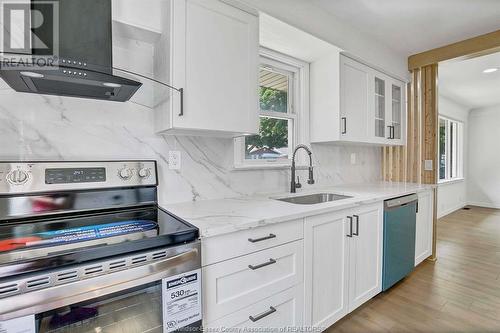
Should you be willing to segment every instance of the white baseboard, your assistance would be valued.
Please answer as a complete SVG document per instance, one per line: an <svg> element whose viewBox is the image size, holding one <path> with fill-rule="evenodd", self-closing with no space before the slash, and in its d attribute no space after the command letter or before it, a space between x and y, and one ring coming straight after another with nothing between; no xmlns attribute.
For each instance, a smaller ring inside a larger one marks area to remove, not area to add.
<svg viewBox="0 0 500 333"><path fill-rule="evenodd" d="M447 211L440 212L436 215L438 215L437 218L439 219L452 213L463 208L469 204L465 203L460 203L460 204L456 206L446 210Z"/></svg>
<svg viewBox="0 0 500 333"><path fill-rule="evenodd" d="M473 206L475 206L487 208L500 209L500 203L488 202L478 202L470 201L469 200L468 205Z"/></svg>

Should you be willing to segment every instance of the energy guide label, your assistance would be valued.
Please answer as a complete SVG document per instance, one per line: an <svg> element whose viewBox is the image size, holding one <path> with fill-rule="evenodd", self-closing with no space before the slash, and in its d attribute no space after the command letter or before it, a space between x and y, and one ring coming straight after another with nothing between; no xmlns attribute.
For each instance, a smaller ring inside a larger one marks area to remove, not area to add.
<svg viewBox="0 0 500 333"><path fill-rule="evenodd" d="M201 294L201 269L192 271L166 278L162 280L162 296L164 332L172 332L202 319Z"/></svg>

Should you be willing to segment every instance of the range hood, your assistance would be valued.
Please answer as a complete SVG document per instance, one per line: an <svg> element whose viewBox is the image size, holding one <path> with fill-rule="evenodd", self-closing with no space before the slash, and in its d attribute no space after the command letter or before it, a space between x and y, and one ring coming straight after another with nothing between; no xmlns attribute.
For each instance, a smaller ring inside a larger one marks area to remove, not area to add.
<svg viewBox="0 0 500 333"><path fill-rule="evenodd" d="M32 26L37 26L36 22L42 12L44 24L39 28L32 28L30 48L14 57L4 52L2 57L12 59L24 59L18 63L2 61L0 65L0 76L14 91L30 93L86 98L122 102L128 101L141 88L143 80L133 80L133 75L117 76L113 64L112 21L112 8L111 0L57 0L57 10L50 6L46 6L44 2L31 0L28 19ZM25 65L27 57L34 61L45 57L53 60L53 66ZM38 40L54 42L49 49L58 51L51 54L40 48L34 48ZM53 26L58 29L45 28Z"/></svg>

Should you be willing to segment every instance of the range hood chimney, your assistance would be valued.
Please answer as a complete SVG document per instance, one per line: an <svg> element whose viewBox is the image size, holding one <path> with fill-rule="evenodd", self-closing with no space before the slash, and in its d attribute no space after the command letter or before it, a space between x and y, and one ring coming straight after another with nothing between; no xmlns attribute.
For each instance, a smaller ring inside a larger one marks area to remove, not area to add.
<svg viewBox="0 0 500 333"><path fill-rule="evenodd" d="M129 100L136 92L141 87L142 83L129 79L113 75L112 32L112 13L111 0L59 0L47 2L32 0L29 5L29 17L31 29L31 48L16 56L22 59L27 57L35 61L42 58L52 59L54 66L42 66L36 65L28 67L14 63L2 61L0 65L0 75L12 89L21 92L76 97L122 102ZM35 48L42 40L48 48Z"/></svg>

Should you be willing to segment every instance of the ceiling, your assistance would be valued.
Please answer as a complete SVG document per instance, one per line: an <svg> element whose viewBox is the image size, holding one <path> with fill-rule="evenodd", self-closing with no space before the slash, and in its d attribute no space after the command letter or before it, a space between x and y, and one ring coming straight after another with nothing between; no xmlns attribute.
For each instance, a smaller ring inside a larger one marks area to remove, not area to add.
<svg viewBox="0 0 500 333"><path fill-rule="evenodd" d="M471 109L485 107L500 104L500 53L497 53L489 55L461 61L453 61L439 64L439 93ZM499 68L496 72L487 74L482 71L489 68Z"/></svg>
<svg viewBox="0 0 500 333"><path fill-rule="evenodd" d="M500 29L500 0L309 0L313 3L335 16L339 20L350 25L399 52L407 56Z"/></svg>

